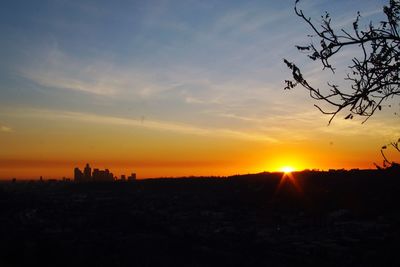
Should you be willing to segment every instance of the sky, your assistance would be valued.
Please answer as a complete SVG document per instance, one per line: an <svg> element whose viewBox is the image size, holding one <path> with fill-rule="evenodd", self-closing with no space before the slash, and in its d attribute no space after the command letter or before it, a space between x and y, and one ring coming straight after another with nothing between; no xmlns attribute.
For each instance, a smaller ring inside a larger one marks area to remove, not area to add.
<svg viewBox="0 0 400 267"><path fill-rule="evenodd" d="M296 169L373 168L373 162L381 163L380 147L400 137L399 117L393 114L399 105L388 106L365 123L361 119L343 120L347 113L340 114L328 127L329 117L320 113L304 89L284 90L284 80L291 78L291 74L283 62L283 57L300 65L306 77L317 86L326 87L326 81L336 81L345 88L342 79L354 51L346 50L334 60L339 71L334 75L295 50L295 45L310 43L310 30L304 22L293 13L294 1L243 1L157 0L137 1L67 0L2 1L0 17L0 179L45 177L50 178L72 177L74 167L83 167L86 162L97 168L109 168L116 175L136 173L139 178L188 176L193 175L228 175L279 170L286 165ZM302 0L299 6L317 22L320 15L327 11L331 12L334 26L350 28L357 10L363 15L362 25L381 20L382 8L388 2L381 0ZM390 157L396 159L399 155L388 151Z"/></svg>

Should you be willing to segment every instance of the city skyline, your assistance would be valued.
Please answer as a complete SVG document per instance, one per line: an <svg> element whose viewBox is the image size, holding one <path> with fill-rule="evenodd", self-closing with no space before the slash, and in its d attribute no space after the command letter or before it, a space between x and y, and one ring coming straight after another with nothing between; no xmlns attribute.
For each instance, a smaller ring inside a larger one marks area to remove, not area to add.
<svg viewBox="0 0 400 267"><path fill-rule="evenodd" d="M102 170L98 168L91 168L89 163L86 163L85 167L84 168L82 172L79 167L75 167L74 170L74 179L73 177L74 182L104 182L125 181L131 181L136 180L136 173L132 173L127 178L125 174L121 174L120 178L119 178L112 173L109 169L106 169Z"/></svg>
<svg viewBox="0 0 400 267"><path fill-rule="evenodd" d="M362 119L344 120L346 113L342 113L328 126L329 117L320 113L306 92L300 88L291 91L283 89L291 74L283 62L283 58L299 63L311 81L323 88L326 79L340 80L351 58L352 50L346 50L343 57L336 58L337 76L309 61L306 55L297 52L295 45L308 43L310 30L293 12L294 1L113 1L75 1L5 1L0 12L0 56L0 179L50 177L55 178L70 177L73 168L90 162L101 169L110 168L117 176L134 169L139 178L194 176L225 176L266 171L278 171L287 166L300 171L304 169L366 169L382 162L380 147L398 138L400 130L398 120L399 104L385 103L383 109L362 125ZM326 11L331 12L334 26L350 29L358 10L362 14L360 28L382 19L382 8L388 1L359 0L330 2L319 0L305 0L300 3L307 15L317 18ZM388 157L398 161L399 155L388 150Z"/></svg>

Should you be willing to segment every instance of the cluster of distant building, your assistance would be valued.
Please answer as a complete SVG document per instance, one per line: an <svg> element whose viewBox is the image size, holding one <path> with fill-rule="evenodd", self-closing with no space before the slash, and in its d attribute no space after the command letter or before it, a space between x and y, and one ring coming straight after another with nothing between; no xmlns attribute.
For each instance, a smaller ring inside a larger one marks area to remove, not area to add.
<svg viewBox="0 0 400 267"><path fill-rule="evenodd" d="M112 182L117 180L124 181L132 181L136 180L136 173L132 173L127 179L125 175L121 175L120 179L119 179L112 174L108 169L102 170L96 168L92 169L88 163L85 167L82 172L77 166L74 170L74 181L77 182Z"/></svg>

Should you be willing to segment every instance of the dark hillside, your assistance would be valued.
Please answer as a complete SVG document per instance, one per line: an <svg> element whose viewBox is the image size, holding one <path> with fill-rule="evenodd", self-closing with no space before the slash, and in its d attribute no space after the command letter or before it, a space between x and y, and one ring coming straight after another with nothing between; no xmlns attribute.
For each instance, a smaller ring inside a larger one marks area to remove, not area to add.
<svg viewBox="0 0 400 267"><path fill-rule="evenodd" d="M299 265L332 266L398 266L397 246L400 240L400 214L398 205L400 196L400 175L393 171L333 171L329 172L305 172L293 174L301 190L296 189L289 179L277 190L282 174L267 173L226 178L197 178L144 180L131 183L97 183L77 184L70 182L31 182L1 183L0 188L0 266L9 266L208 266L288 266Z"/></svg>

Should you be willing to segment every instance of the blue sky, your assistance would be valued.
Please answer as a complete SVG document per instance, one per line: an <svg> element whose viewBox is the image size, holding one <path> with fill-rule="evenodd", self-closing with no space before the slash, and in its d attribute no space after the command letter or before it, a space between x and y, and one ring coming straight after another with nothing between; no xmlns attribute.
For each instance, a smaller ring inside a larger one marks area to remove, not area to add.
<svg viewBox="0 0 400 267"><path fill-rule="evenodd" d="M292 140L312 140L320 134L357 136L360 122L337 121L335 126L326 129L328 119L313 108L313 103L300 88L290 92L283 90L285 79L290 78L290 73L282 61L283 57L301 64L312 81L322 85L321 77L331 77L329 73L320 73L321 67L308 61L305 55L299 54L293 46L308 43L309 28L293 13L293 1L77 1L56 0L52 1L3 1L0 13L0 31L2 35L0 42L0 126L7 132L30 132L33 117L37 124L48 124L45 118L52 117L61 120L89 121L115 125L128 125L163 131L167 129L178 133L211 135L215 133L231 138L248 139L271 143ZM327 9L341 26L348 27L358 10L365 14L364 23L378 19L385 1L360 0L344 1L302 0L301 6L307 14L316 18ZM365 127L384 140L388 140L398 133L398 128L388 123L390 129L378 131L376 125L382 125L382 115ZM347 58L338 58L339 66L345 66ZM8 157L4 151L0 156ZM297 130L288 132L288 128Z"/></svg>
<svg viewBox="0 0 400 267"><path fill-rule="evenodd" d="M283 57L299 59L298 53L293 49L294 45L305 40L306 25L293 15L293 1L80 1L13 1L3 6L0 21L3 34L1 48L3 81L2 100L22 102L25 94L31 100L33 90L38 95L50 93L49 100L76 91L84 94L81 101L86 97L99 96L113 96L120 100L128 100L125 96L143 99L151 96L168 98L167 101L184 101L176 104L210 102L217 102L237 93L219 89L241 84L240 91L249 96L253 95L252 88L259 87L264 88L274 86L273 90L279 90L288 73L281 62ZM312 15L322 13L325 7L340 14L347 11L348 1L336 1L334 6L325 5L330 1L304 1L304 8ZM370 3L365 8L367 12L382 8L382 1L352 1L349 19L361 3ZM15 96L14 87L20 87L21 95ZM67 106L74 103L60 103Z"/></svg>

